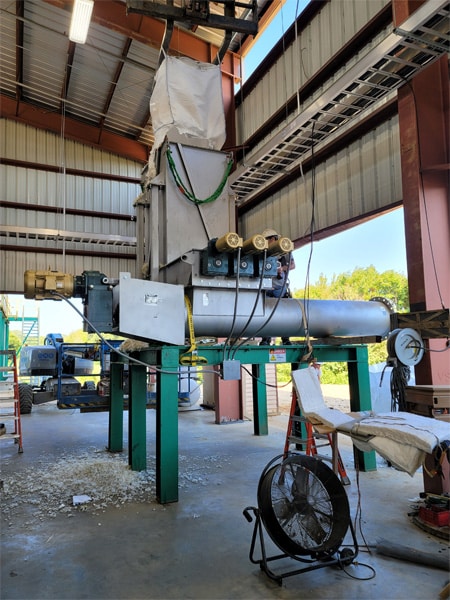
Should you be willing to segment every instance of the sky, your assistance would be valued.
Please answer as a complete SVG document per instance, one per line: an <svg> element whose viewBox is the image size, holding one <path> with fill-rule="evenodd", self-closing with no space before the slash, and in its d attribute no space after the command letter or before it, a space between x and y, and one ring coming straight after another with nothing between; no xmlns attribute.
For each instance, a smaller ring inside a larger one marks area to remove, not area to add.
<svg viewBox="0 0 450 600"><path fill-rule="evenodd" d="M309 2L309 0L273 0L281 4L281 9L266 28L262 31L244 59L244 80L250 76L261 60L270 50L287 30Z"/></svg>
<svg viewBox="0 0 450 600"><path fill-rule="evenodd" d="M403 216L403 209L400 208L360 225L351 228L343 232L320 241L313 241L309 279L311 284L316 283L322 273L330 283L333 276L359 268L374 266L379 273L389 270L393 270L407 276L407 269L405 239ZM296 267L290 274L291 289L303 289L305 285L306 271L311 249L311 244L294 251Z"/></svg>
<svg viewBox="0 0 450 600"><path fill-rule="evenodd" d="M372 266L379 272L391 270L407 275L403 212L401 208L382 216L321 241L313 242L309 278L309 283L314 284L322 273L330 281L334 275ZM13 309L12 313L21 316L35 317L39 315L40 323L40 334L53 333L67 334L82 329L82 319L66 302L49 300L40 301L24 300L23 296L8 296ZM278 15L266 29L260 41L255 44L245 60L245 76L248 77L257 65L260 58L268 52L307 4L307 0L287 0ZM304 289L308 262L312 246L309 244L294 252L296 267L290 274L291 289ZM80 298L70 300L81 313L83 309ZM21 324L10 323L10 331L16 330ZM111 277L117 276L111 273Z"/></svg>

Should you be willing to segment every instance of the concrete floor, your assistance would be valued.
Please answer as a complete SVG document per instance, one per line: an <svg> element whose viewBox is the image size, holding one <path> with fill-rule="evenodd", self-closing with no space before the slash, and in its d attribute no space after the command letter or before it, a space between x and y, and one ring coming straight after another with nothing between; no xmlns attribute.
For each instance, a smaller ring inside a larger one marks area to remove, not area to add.
<svg viewBox="0 0 450 600"><path fill-rule="evenodd" d="M254 437L252 422L215 425L213 411L203 410L179 413L180 502L162 506L155 501L152 476L148 477L146 491L140 499L121 503L95 503L95 491L82 488L79 493L92 493L94 502L76 508L68 506L70 489L60 490L62 502L53 487L47 498L39 491L11 496L11 485L20 490L24 479L38 488L46 470L91 455L116 461L120 469L127 470L127 451L113 459L106 451L108 418L106 413L81 414L77 411L59 411L53 403L34 407L31 415L22 416L24 453L19 455L16 446L10 441L1 443L3 492L2 496L1 599L38 599L262 599L318 598L339 599L435 599L448 580L448 573L443 570L387 557L376 552L376 540L381 538L442 557L448 552L447 542L427 533L412 523L408 514L423 488L422 474L418 472L413 478L390 468L380 458L377 470L357 476L353 467L352 448L347 437L340 438L340 449L351 483L346 488L354 520L360 501L361 513L356 524L360 552L356 563L344 569L330 566L284 579L281 586L269 579L248 557L253 526L244 519L242 509L256 503L256 491L261 472L270 459L282 452L287 421L286 414L269 418L269 436ZM147 412L148 465L154 460L155 412ZM48 510L56 502L57 510Z"/></svg>

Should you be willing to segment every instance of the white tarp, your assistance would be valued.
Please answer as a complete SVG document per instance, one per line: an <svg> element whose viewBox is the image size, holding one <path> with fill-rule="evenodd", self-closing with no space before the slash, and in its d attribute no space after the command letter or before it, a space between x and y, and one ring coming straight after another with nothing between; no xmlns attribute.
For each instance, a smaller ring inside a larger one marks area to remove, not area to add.
<svg viewBox="0 0 450 600"><path fill-rule="evenodd" d="M170 131L174 131L189 138L206 140L209 148L215 150L220 150L225 142L226 136L225 118L222 91L222 80L220 65L204 63L183 57L173 57L167 56L156 73L154 87L150 101L150 111L155 138L149 161L149 170L155 172L154 157L157 150L162 144Z"/></svg>
<svg viewBox="0 0 450 600"><path fill-rule="evenodd" d="M394 412L378 414L363 412L347 415L338 410L327 407L325 403L315 369L309 367L292 372L293 383L298 397L298 403L303 415L313 424L321 424L351 436L355 445L364 451L374 450L395 466L412 476L425 460L427 454L431 454L436 447L450 438L450 428L448 422L443 422L433 418L402 412Z"/></svg>

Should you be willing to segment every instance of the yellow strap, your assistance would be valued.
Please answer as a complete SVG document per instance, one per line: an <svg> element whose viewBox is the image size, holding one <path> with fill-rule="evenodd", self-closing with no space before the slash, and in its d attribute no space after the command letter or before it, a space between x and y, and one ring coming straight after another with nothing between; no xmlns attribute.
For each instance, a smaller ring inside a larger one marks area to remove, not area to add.
<svg viewBox="0 0 450 600"><path fill-rule="evenodd" d="M194 329L192 313L192 306L188 297L186 296L184 297L187 311L188 324L190 340L190 347L187 352L183 354L180 358L180 364L185 365L195 365L198 363L207 363L207 359L204 357L198 356L197 351L197 345L196 345Z"/></svg>

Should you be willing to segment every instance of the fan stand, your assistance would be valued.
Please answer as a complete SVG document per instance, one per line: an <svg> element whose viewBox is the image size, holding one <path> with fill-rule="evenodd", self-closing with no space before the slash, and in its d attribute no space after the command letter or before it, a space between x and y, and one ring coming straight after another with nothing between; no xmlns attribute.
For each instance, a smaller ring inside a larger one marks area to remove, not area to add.
<svg viewBox="0 0 450 600"><path fill-rule="evenodd" d="M353 541L353 550L347 546L332 554L322 553L317 553L316 558L306 559L294 554L286 553L268 556L266 550L264 527L261 519L260 510L255 507L248 507L244 509L243 513L248 522L254 521L250 511L255 515L255 523L250 547L249 558L253 564L259 564L260 568L264 571L269 578L277 582L281 587L283 578L296 575L326 567L337 565L341 567L350 565L356 558L358 554L358 545L354 529L351 521L349 525ZM276 573L269 568L269 563L273 561L287 559L308 564L302 568L284 571ZM259 538L261 558L255 560L255 549L257 538Z"/></svg>

